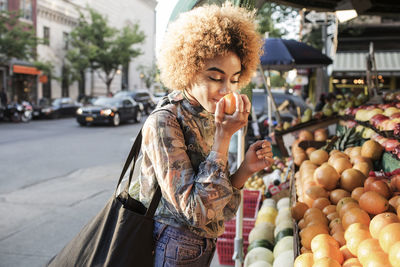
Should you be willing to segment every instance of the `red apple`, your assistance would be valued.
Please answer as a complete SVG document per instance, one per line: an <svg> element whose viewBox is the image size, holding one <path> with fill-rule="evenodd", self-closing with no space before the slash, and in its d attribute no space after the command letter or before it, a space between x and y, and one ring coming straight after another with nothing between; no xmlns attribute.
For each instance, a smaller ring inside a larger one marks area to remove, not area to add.
<svg viewBox="0 0 400 267"><path fill-rule="evenodd" d="M389 118L392 119L400 118L400 112L392 114Z"/></svg>
<svg viewBox="0 0 400 267"><path fill-rule="evenodd" d="M389 119L388 117L382 114L377 114L373 116L370 120L371 124L376 127L378 126L384 121Z"/></svg>
<svg viewBox="0 0 400 267"><path fill-rule="evenodd" d="M382 145L385 149L385 150L390 152L394 150L396 147L400 145L400 142L396 140L392 139L389 139L382 144Z"/></svg>

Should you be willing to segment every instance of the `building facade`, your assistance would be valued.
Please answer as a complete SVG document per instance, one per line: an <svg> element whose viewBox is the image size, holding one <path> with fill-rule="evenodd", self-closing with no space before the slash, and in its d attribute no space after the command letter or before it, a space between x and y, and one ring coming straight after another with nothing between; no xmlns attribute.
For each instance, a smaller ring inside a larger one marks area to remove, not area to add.
<svg viewBox="0 0 400 267"><path fill-rule="evenodd" d="M92 76L90 70L87 70L85 77L85 87L79 87L78 82L71 84L65 84L61 78L64 68L65 56L69 47L68 40L70 33L77 24L80 12L87 15L87 7L90 7L106 17L110 26L120 29L127 25L137 23L146 36L145 42L137 46L143 51L143 55L133 59L130 64L125 77L123 71L118 71L111 85L111 92L120 91L124 83L124 89L132 89L144 87L137 67L141 65L150 66L154 63L155 53L155 12L156 0L135 0L131 1L117 0L112 1L102 0L93 1L89 0L37 0L37 33L38 37L45 39L46 43L38 46L38 60L52 62L54 69L52 77L49 77L47 83L39 83L37 98L54 98L64 96L68 96L75 99L83 95L90 95L92 87L94 95L106 95L106 87L96 70Z"/></svg>

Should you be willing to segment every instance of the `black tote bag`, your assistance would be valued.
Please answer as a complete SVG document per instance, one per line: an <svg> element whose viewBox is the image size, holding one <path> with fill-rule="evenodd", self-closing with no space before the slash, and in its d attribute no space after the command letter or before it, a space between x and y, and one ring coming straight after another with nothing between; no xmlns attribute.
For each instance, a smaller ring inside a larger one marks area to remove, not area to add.
<svg viewBox="0 0 400 267"><path fill-rule="evenodd" d="M156 210L161 197L161 191L158 185L148 209L140 202L130 197L128 190L132 177L134 166L137 160L141 145L142 136L140 131L134 143L124 166L116 188L118 188L132 160L134 160L133 166L130 172L129 181L123 191L116 198L114 194L100 213L98 214L48 263L49 267L96 266L112 266L119 267L138 266L142 267L153 266L154 259L153 220L153 216Z"/></svg>

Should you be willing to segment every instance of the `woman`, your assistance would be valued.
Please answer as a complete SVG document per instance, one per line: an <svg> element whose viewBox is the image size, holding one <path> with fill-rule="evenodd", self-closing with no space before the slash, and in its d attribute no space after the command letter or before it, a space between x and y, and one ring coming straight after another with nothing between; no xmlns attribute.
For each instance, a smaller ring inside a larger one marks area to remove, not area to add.
<svg viewBox="0 0 400 267"><path fill-rule="evenodd" d="M158 184L161 188L162 197L155 215L154 237L156 242L155 259L155 266L209 266L215 250L215 239L224 232L224 221L232 218L236 213L240 200L240 190L248 178L254 173L270 165L272 161L272 152L268 142L260 141L252 145L247 152L243 163L235 173L229 174L227 163L228 148L231 137L237 130L246 125L252 105L246 96L235 93L236 111L232 116L224 114L225 103L223 96L231 92L236 92L248 83L257 66L262 43L260 37L256 32L252 14L243 9L227 4L222 7L212 6L200 7L181 15L168 29L158 60L163 83L173 91L159 103L156 109L145 122L142 131L143 137L142 148L143 158L139 177L140 185L140 200L147 206Z"/></svg>

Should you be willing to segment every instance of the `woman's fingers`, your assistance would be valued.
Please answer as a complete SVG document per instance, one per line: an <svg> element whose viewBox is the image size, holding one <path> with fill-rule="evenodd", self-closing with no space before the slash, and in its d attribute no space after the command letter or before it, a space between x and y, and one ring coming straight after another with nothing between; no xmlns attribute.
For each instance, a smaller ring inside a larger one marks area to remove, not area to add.
<svg viewBox="0 0 400 267"><path fill-rule="evenodd" d="M241 97L244 103L244 112L250 113L251 111L251 103L247 96L248 95L242 94Z"/></svg>
<svg viewBox="0 0 400 267"><path fill-rule="evenodd" d="M222 98L217 102L216 106L215 117L215 122L218 123L222 123L224 116L225 100L226 99Z"/></svg>

